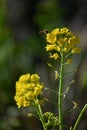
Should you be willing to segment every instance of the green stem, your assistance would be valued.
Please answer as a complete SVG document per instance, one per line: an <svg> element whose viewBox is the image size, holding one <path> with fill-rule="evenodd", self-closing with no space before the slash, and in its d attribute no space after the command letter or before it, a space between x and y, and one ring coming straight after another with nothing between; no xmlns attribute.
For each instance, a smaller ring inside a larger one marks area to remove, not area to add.
<svg viewBox="0 0 87 130"><path fill-rule="evenodd" d="M77 130L77 126L78 126L83 115L87 108L87 104L85 104L85 105L81 111L77 119L73 128L73 130Z"/></svg>
<svg viewBox="0 0 87 130"><path fill-rule="evenodd" d="M58 101L58 106L59 120L59 130L63 130L63 120L62 107L62 94L63 80L63 75L64 61L64 56L62 52L61 55L61 63L60 74L59 87Z"/></svg>
<svg viewBox="0 0 87 130"><path fill-rule="evenodd" d="M42 111L40 104L38 104L37 107L37 111L41 122L44 129L45 130L47 130L43 116Z"/></svg>

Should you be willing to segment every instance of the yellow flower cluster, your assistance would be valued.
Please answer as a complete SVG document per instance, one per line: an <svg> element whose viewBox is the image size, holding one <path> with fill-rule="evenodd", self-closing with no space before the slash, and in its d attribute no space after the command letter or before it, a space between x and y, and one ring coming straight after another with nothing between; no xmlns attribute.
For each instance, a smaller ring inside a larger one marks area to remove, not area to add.
<svg viewBox="0 0 87 130"><path fill-rule="evenodd" d="M59 54L62 53L66 54L67 53L80 53L81 49L82 48L80 48L76 45L79 44L79 38L72 33L68 28L57 28L55 29L51 32L46 34L46 40L48 43L46 46L46 51L50 52L49 54L50 58L54 58L55 60L59 58Z"/></svg>
<svg viewBox="0 0 87 130"><path fill-rule="evenodd" d="M28 72L28 74L22 75L16 83L16 94L14 98L19 108L23 106L24 107L26 107L32 105L32 103L36 102L34 101L39 101L38 96L41 95L43 87L44 87L43 83L40 82L40 77L36 74L32 74L31 76Z"/></svg>

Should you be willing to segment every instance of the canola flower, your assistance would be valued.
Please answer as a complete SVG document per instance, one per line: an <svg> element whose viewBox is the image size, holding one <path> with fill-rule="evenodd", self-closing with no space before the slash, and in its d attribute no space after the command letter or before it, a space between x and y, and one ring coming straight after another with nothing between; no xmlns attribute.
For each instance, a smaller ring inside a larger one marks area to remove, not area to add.
<svg viewBox="0 0 87 130"><path fill-rule="evenodd" d="M49 57L54 59L57 60L60 56L61 53L65 53L63 54L65 55L69 53L74 54L80 53L81 49L82 48L78 47L79 42L79 38L72 33L69 29L64 27L65 28L57 28L52 31L51 32L46 34L46 40L48 44L46 46L46 51L49 52Z"/></svg>
<svg viewBox="0 0 87 130"><path fill-rule="evenodd" d="M35 103L40 103L41 101L42 100L37 97L40 95L41 95L43 87L44 87L43 83L40 82L40 77L36 74L34 74L30 75L29 73L21 76L20 77L19 79L16 83L16 94L14 98L18 106L18 108L23 107L21 106L26 107L27 107L34 104Z"/></svg>

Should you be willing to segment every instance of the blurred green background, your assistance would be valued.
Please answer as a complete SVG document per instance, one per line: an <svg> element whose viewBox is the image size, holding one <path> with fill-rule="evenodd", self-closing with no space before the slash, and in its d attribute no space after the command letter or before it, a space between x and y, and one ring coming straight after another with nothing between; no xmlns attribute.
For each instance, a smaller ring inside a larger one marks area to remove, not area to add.
<svg viewBox="0 0 87 130"><path fill-rule="evenodd" d="M14 100L15 90L15 83L18 79L20 75L27 73L37 73L41 76L41 80L45 83L46 86L53 88L58 84L54 80L54 72L50 69L47 66L48 57L46 53L44 48L46 44L44 36L40 35L39 31L46 29L47 30L51 30L57 27L69 27L75 34L79 36L81 41L80 45L82 49L81 55L74 56L73 63L67 70L73 69L74 68L78 68L78 71L66 77L66 83L70 82L73 79L75 79L75 83L70 89L68 95L64 101L64 118L67 125L64 130L68 130L68 126L73 125L78 114L79 110L75 110L71 113L66 112L73 107L71 101L74 100L78 103L80 110L86 102L87 104L87 1L75 0L34 0L36 1L28 0L0 0L0 130L42 130L42 127L40 123L36 118L32 117L27 117L25 113L34 111L32 107L23 109L25 108L18 109L16 104ZM87 111L79 126L78 130L87 130ZM52 104L46 103L44 111L52 110L56 113L56 107ZM45 92L45 95L51 100L56 101L56 95L49 92ZM67 118L68 115L68 120Z"/></svg>

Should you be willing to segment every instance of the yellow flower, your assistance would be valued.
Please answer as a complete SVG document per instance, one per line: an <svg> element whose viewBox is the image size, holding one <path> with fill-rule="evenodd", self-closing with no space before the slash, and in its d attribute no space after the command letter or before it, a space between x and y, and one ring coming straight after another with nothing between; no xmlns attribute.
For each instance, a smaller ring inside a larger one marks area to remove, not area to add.
<svg viewBox="0 0 87 130"><path fill-rule="evenodd" d="M29 80L30 78L30 74L27 74L23 75L19 78L19 82L25 82Z"/></svg>
<svg viewBox="0 0 87 130"><path fill-rule="evenodd" d="M59 34L59 28L57 28L53 30L52 33L52 34L56 35Z"/></svg>
<svg viewBox="0 0 87 130"><path fill-rule="evenodd" d="M60 32L62 33L66 33L70 30L68 28L64 27L60 29Z"/></svg>
<svg viewBox="0 0 87 130"><path fill-rule="evenodd" d="M24 96L18 97L19 96L15 96L14 98L18 106L19 109L21 106L25 106L24 107L30 106L30 102L28 101L29 102L26 101Z"/></svg>
<svg viewBox="0 0 87 130"><path fill-rule="evenodd" d="M79 44L79 42L80 42L78 37L74 36L72 37L70 37L68 41L69 44L72 45Z"/></svg>
<svg viewBox="0 0 87 130"><path fill-rule="evenodd" d="M69 64L73 63L72 62L71 58L70 60L69 58L66 63Z"/></svg>
<svg viewBox="0 0 87 130"><path fill-rule="evenodd" d="M72 49L72 53L80 53L81 52L81 48L77 47L76 47Z"/></svg>
<svg viewBox="0 0 87 130"><path fill-rule="evenodd" d="M63 52L68 52L68 48L66 46L63 50Z"/></svg>
<svg viewBox="0 0 87 130"><path fill-rule="evenodd" d="M52 31L46 35L46 39L48 43L45 48L46 48L46 52L47 50L50 54L50 52L53 54L49 55L50 58L54 58L55 60L57 59L60 54L61 56L61 53L65 53L63 54L66 55L69 53L80 53L81 50L78 46L77 48L77 44L79 44L79 38L72 33L68 28L64 27L65 28L57 28Z"/></svg>
<svg viewBox="0 0 87 130"><path fill-rule="evenodd" d="M56 53L55 53L52 55L51 53L49 57L55 59L56 61L59 57L60 56Z"/></svg>
<svg viewBox="0 0 87 130"><path fill-rule="evenodd" d="M56 50L56 45L55 44L51 45L47 44L46 49L46 51L55 50Z"/></svg>
<svg viewBox="0 0 87 130"><path fill-rule="evenodd" d="M40 77L36 74L32 74L31 77L31 82L38 82L40 79Z"/></svg>
<svg viewBox="0 0 87 130"><path fill-rule="evenodd" d="M16 82L16 93L14 97L15 100L18 106L18 108L23 107L21 106L26 107L32 105L32 103L36 103L34 102L37 97L37 96L42 94L42 90L44 86L43 83L42 83L39 81L40 79L39 75L35 74L29 75L31 74L27 74L20 76L19 80Z"/></svg>
<svg viewBox="0 0 87 130"><path fill-rule="evenodd" d="M52 44L56 42L57 39L55 34L53 33L48 33L46 37L47 42Z"/></svg>
<svg viewBox="0 0 87 130"><path fill-rule="evenodd" d="M58 37L56 37L58 33L59 35L59 29L57 28L55 29L50 33L47 33L46 38L47 42L52 44L56 42L57 38Z"/></svg>
<svg viewBox="0 0 87 130"><path fill-rule="evenodd" d="M40 94L43 88L43 85L39 84L37 84L37 85L34 89L34 95L36 95L34 96L39 95L39 92Z"/></svg>
<svg viewBox="0 0 87 130"><path fill-rule="evenodd" d="M63 47L65 43L65 39L63 38L59 39L57 42L61 48L62 47Z"/></svg>

